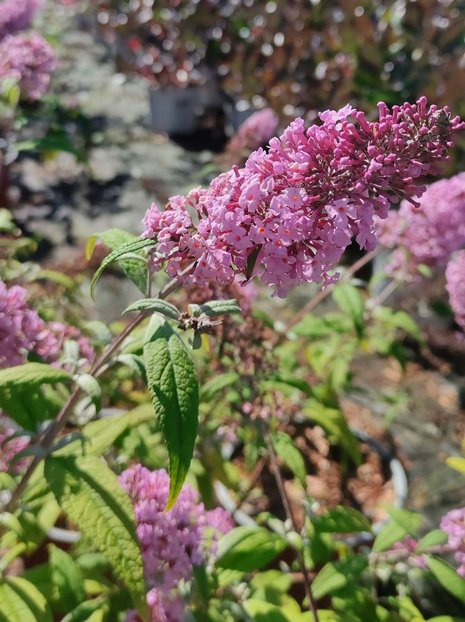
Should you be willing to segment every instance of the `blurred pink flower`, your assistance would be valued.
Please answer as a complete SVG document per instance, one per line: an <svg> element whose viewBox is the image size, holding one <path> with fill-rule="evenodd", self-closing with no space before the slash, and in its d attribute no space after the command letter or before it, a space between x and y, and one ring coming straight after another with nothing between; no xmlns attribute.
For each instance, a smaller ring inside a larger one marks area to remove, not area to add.
<svg viewBox="0 0 465 622"><path fill-rule="evenodd" d="M453 552L455 559L459 565L457 571L460 576L465 577L465 507L452 510L443 517L440 523L440 529L448 535L448 541L446 545L450 552Z"/></svg>
<svg viewBox="0 0 465 622"><path fill-rule="evenodd" d="M57 322L46 323L39 316L37 312L27 304L27 290L20 286L15 285L8 287L0 279L0 369L17 365L24 363L29 352L33 352L44 360L57 366L61 366L60 358L65 340L77 340L81 358L81 365L86 365L93 360L95 353L90 341L76 327Z"/></svg>
<svg viewBox="0 0 465 622"><path fill-rule="evenodd" d="M3 0L0 3L0 39L3 39L6 35L13 34L30 26L35 14L38 10L43 8L44 0Z"/></svg>
<svg viewBox="0 0 465 622"><path fill-rule="evenodd" d="M28 100L39 100L49 90L51 75L57 64L55 53L49 44L37 33L32 32L27 34L7 35L0 43L0 85L7 79L15 80L19 85L22 95Z"/></svg>
<svg viewBox="0 0 465 622"><path fill-rule="evenodd" d="M455 316L456 321L465 331L465 250L462 250L452 257L446 268L446 286L449 296L449 301Z"/></svg>
<svg viewBox="0 0 465 622"><path fill-rule="evenodd" d="M7 472L18 473L22 471L27 463L27 459L22 459L12 464L14 457L28 446L30 441L28 437L18 436L5 442L5 439L9 438L15 431L13 428L5 427L1 422L5 418L0 415L0 472Z"/></svg>
<svg viewBox="0 0 465 622"><path fill-rule="evenodd" d="M192 577L193 566L204 563L214 554L216 541L220 535L230 530L233 525L231 517L222 507L207 512L203 504L198 502L198 494L188 485L184 486L174 507L168 512L164 511L168 499L169 485L169 476L165 470L150 471L141 465L136 465L123 472L120 476L120 483L129 494L134 504L137 524L137 534L140 541L144 560L144 569L149 588L147 602L152 612L152 622L181 622L185 619L183 602L177 588L181 582L189 582Z"/></svg>
<svg viewBox="0 0 465 622"><path fill-rule="evenodd" d="M390 211L387 220L379 222L377 230L381 244L393 250L388 266L388 272L393 276L415 280L421 278L420 269L422 265L434 269L443 269L453 252L465 246L465 173L460 173L450 178L438 181L429 186L421 198L419 209L407 201L403 201L398 211Z"/></svg>
<svg viewBox="0 0 465 622"><path fill-rule="evenodd" d="M279 116L270 108L265 108L255 112L245 120L231 139L226 147L228 152L240 155L246 152L247 154L267 144L270 139L275 135L279 122Z"/></svg>

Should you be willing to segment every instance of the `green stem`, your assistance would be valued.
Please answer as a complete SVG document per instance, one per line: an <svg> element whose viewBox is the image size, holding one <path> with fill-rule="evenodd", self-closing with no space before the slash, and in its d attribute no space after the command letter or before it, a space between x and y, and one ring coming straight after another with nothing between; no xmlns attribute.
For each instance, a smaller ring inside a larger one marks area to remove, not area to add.
<svg viewBox="0 0 465 622"><path fill-rule="evenodd" d="M297 523L292 512L291 505L285 487L274 450L268 434L265 439L270 461L271 468L277 485L278 490L285 512L287 518L291 524L294 531L298 533ZM317 605L312 593L310 575L305 563L304 557L301 551L296 550L298 561L303 578L306 595L308 599L313 617L315 622L319 622Z"/></svg>

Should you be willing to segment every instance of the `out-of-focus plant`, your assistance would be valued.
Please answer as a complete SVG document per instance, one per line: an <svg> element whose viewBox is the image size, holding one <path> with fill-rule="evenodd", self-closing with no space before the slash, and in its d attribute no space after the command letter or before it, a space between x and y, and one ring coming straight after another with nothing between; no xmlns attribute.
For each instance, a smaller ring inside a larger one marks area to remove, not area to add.
<svg viewBox="0 0 465 622"><path fill-rule="evenodd" d="M8 177L9 167L19 154L25 151L48 155L61 151L73 153L78 159L83 159L88 140L85 127L86 121L82 114L73 103L62 100L50 93L53 73L57 65L57 58L51 45L35 30L23 30L30 27L36 12L44 6L40 0L6 0L0 4L0 206L8 206Z"/></svg>
<svg viewBox="0 0 465 622"><path fill-rule="evenodd" d="M260 107L265 102L286 119L308 113L313 118L318 110L326 106L337 108L348 100L361 107L371 106L381 99L390 103L396 100L416 98L421 92L443 104L447 103L462 113L465 14L463 0L419 0L415 2L400 0L308 2L304 0L288 2L270 2L263 0L232 2L167 2L112 0L89 3L105 39L115 43L116 54L126 69L143 73L152 83L186 85L203 79L207 70L217 78L230 96L255 101Z"/></svg>

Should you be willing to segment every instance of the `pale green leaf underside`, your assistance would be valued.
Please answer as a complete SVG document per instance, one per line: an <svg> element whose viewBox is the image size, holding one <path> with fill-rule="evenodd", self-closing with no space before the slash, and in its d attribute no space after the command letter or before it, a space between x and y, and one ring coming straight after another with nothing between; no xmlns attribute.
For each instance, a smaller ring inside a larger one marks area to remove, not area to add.
<svg viewBox="0 0 465 622"><path fill-rule="evenodd" d="M123 268L130 278L134 280L135 270L138 270L137 285L144 289L144 284L141 280L140 275L141 265L139 261L134 259L128 259L124 260L124 256L129 253L133 253L156 244L154 240L147 238L142 239L131 236L130 240L118 246L108 255L104 259L92 278L91 285L91 294L93 298L96 283L106 268L115 261L120 260ZM131 262L131 267L128 272L129 264ZM144 272L145 275L145 267Z"/></svg>
<svg viewBox="0 0 465 622"><path fill-rule="evenodd" d="M78 458L50 457L45 460L44 474L59 504L72 522L76 524L83 533L105 556L111 564L116 576L126 584L133 597L135 606L143 613L145 609L145 595L146 591L141 552L135 532L135 520L133 508L129 497L120 485L116 476L102 459L91 457Z"/></svg>
<svg viewBox="0 0 465 622"><path fill-rule="evenodd" d="M7 577L0 582L0 622L52 622L52 616L44 597L33 584L21 577Z"/></svg>
<svg viewBox="0 0 465 622"><path fill-rule="evenodd" d="M91 422L82 428L81 433L82 438L73 441L54 452L54 456L68 456L75 455L100 456L113 445L114 441L130 427L134 428L141 423L150 420L153 416L153 410L150 404L146 403L139 406L123 414L106 417Z"/></svg>

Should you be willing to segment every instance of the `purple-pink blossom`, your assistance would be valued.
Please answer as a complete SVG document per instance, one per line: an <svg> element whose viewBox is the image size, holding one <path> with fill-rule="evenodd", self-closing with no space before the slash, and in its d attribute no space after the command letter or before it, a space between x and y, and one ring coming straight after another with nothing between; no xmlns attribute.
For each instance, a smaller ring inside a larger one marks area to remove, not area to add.
<svg viewBox="0 0 465 622"><path fill-rule="evenodd" d="M249 153L266 144L275 135L279 122L279 116L270 108L265 108L255 112L245 120L234 135L233 135L226 148L227 151L236 154Z"/></svg>
<svg viewBox="0 0 465 622"><path fill-rule="evenodd" d="M62 363L59 359L64 347L65 341L75 341L78 347L80 360L78 362L79 366L85 366L92 362L95 357L95 351L88 337L84 336L80 330L74 326L60 322L55 321L47 323L47 330L54 340L54 347L53 351L44 351L39 347L37 352L41 357L54 363L58 366L62 366ZM66 363L63 364L66 368Z"/></svg>
<svg viewBox="0 0 465 622"><path fill-rule="evenodd" d="M22 364L26 360L28 353L33 352L44 360L57 366L63 366L60 360L65 340L74 340L78 343L81 365L86 365L93 360L95 353L90 341L84 336L78 328L58 322L45 323L34 309L29 306L27 300L27 290L21 286L15 285L9 287L0 279L0 369Z"/></svg>
<svg viewBox="0 0 465 622"><path fill-rule="evenodd" d="M236 167L214 179L208 189L195 189L186 196L173 196L161 213L155 204L148 211L144 220L144 235L158 238L153 261L156 270L166 264L168 275L182 278L183 282L204 285L211 280L221 283L231 282L238 274L243 282L256 275L283 297L294 286L307 282L329 282L335 278L331 273L354 236L361 248L372 249L376 243L374 217L386 218L389 206L403 198L412 201L425 190L418 179L428 173L434 173L434 165L446 159L453 132L465 127L457 117L452 119L447 108L428 107L423 96L414 105L406 103L389 110L385 104L379 104L379 121L369 122L364 113L347 106L338 112L326 111L320 115L323 124L306 129L302 118L293 121L280 137L271 139L268 152L260 149L251 154L243 168ZM193 267L185 274L181 274L191 263Z"/></svg>
<svg viewBox="0 0 465 622"><path fill-rule="evenodd" d="M465 330L465 250L462 250L452 257L446 267L446 286L449 297L449 301L457 323Z"/></svg>
<svg viewBox="0 0 465 622"><path fill-rule="evenodd" d="M46 329L45 322L38 316L37 312L29 307L27 303L27 291L19 286L12 286L8 288L4 282L0 281L0 368L18 365L24 362L27 352L39 349L48 354L55 346L55 341Z"/></svg>
<svg viewBox="0 0 465 622"><path fill-rule="evenodd" d="M0 39L3 39L6 35L13 34L29 27L37 11L43 7L43 0L2 0L0 3Z"/></svg>
<svg viewBox="0 0 465 622"><path fill-rule="evenodd" d="M465 508L458 508L447 513L441 520L440 525L440 529L448 535L447 549L454 554L455 559L459 565L457 569L458 574L465 578Z"/></svg>
<svg viewBox="0 0 465 622"><path fill-rule="evenodd" d="M136 465L123 472L120 477L120 483L129 494L134 504L137 526L137 534L141 545L144 561L144 569L149 589L147 601L152 613L152 621L180 622L184 621L184 606L178 588L183 583L188 584L192 577L193 566L205 563L215 550L215 543L218 537L232 528L231 516L225 510L218 508L207 512L203 504L199 503L198 494L188 485L184 486L174 507L170 511L165 512L169 489L169 476L165 470L150 471L141 465Z"/></svg>
<svg viewBox="0 0 465 622"><path fill-rule="evenodd" d="M0 85L6 80L13 80L18 83L22 96L30 100L39 100L49 89L52 73L56 66L57 62L55 54L51 46L37 33L32 32L27 34L7 35L0 43Z"/></svg>
<svg viewBox="0 0 465 622"><path fill-rule="evenodd" d="M377 228L380 243L393 250L387 268L389 274L396 277L412 280L421 279L421 267L426 266L434 270L443 269L453 252L465 246L465 173L460 173L448 179L442 179L430 185L421 198L419 209L407 201L403 201L398 211L391 210L386 220L380 221Z"/></svg>
<svg viewBox="0 0 465 622"><path fill-rule="evenodd" d="M0 413L0 472L9 472L17 473L21 472L27 463L27 460L23 459L19 460L12 464L14 458L29 445L29 437L17 436L7 441L14 433L16 431L12 428L5 426L1 421L3 418Z"/></svg>

